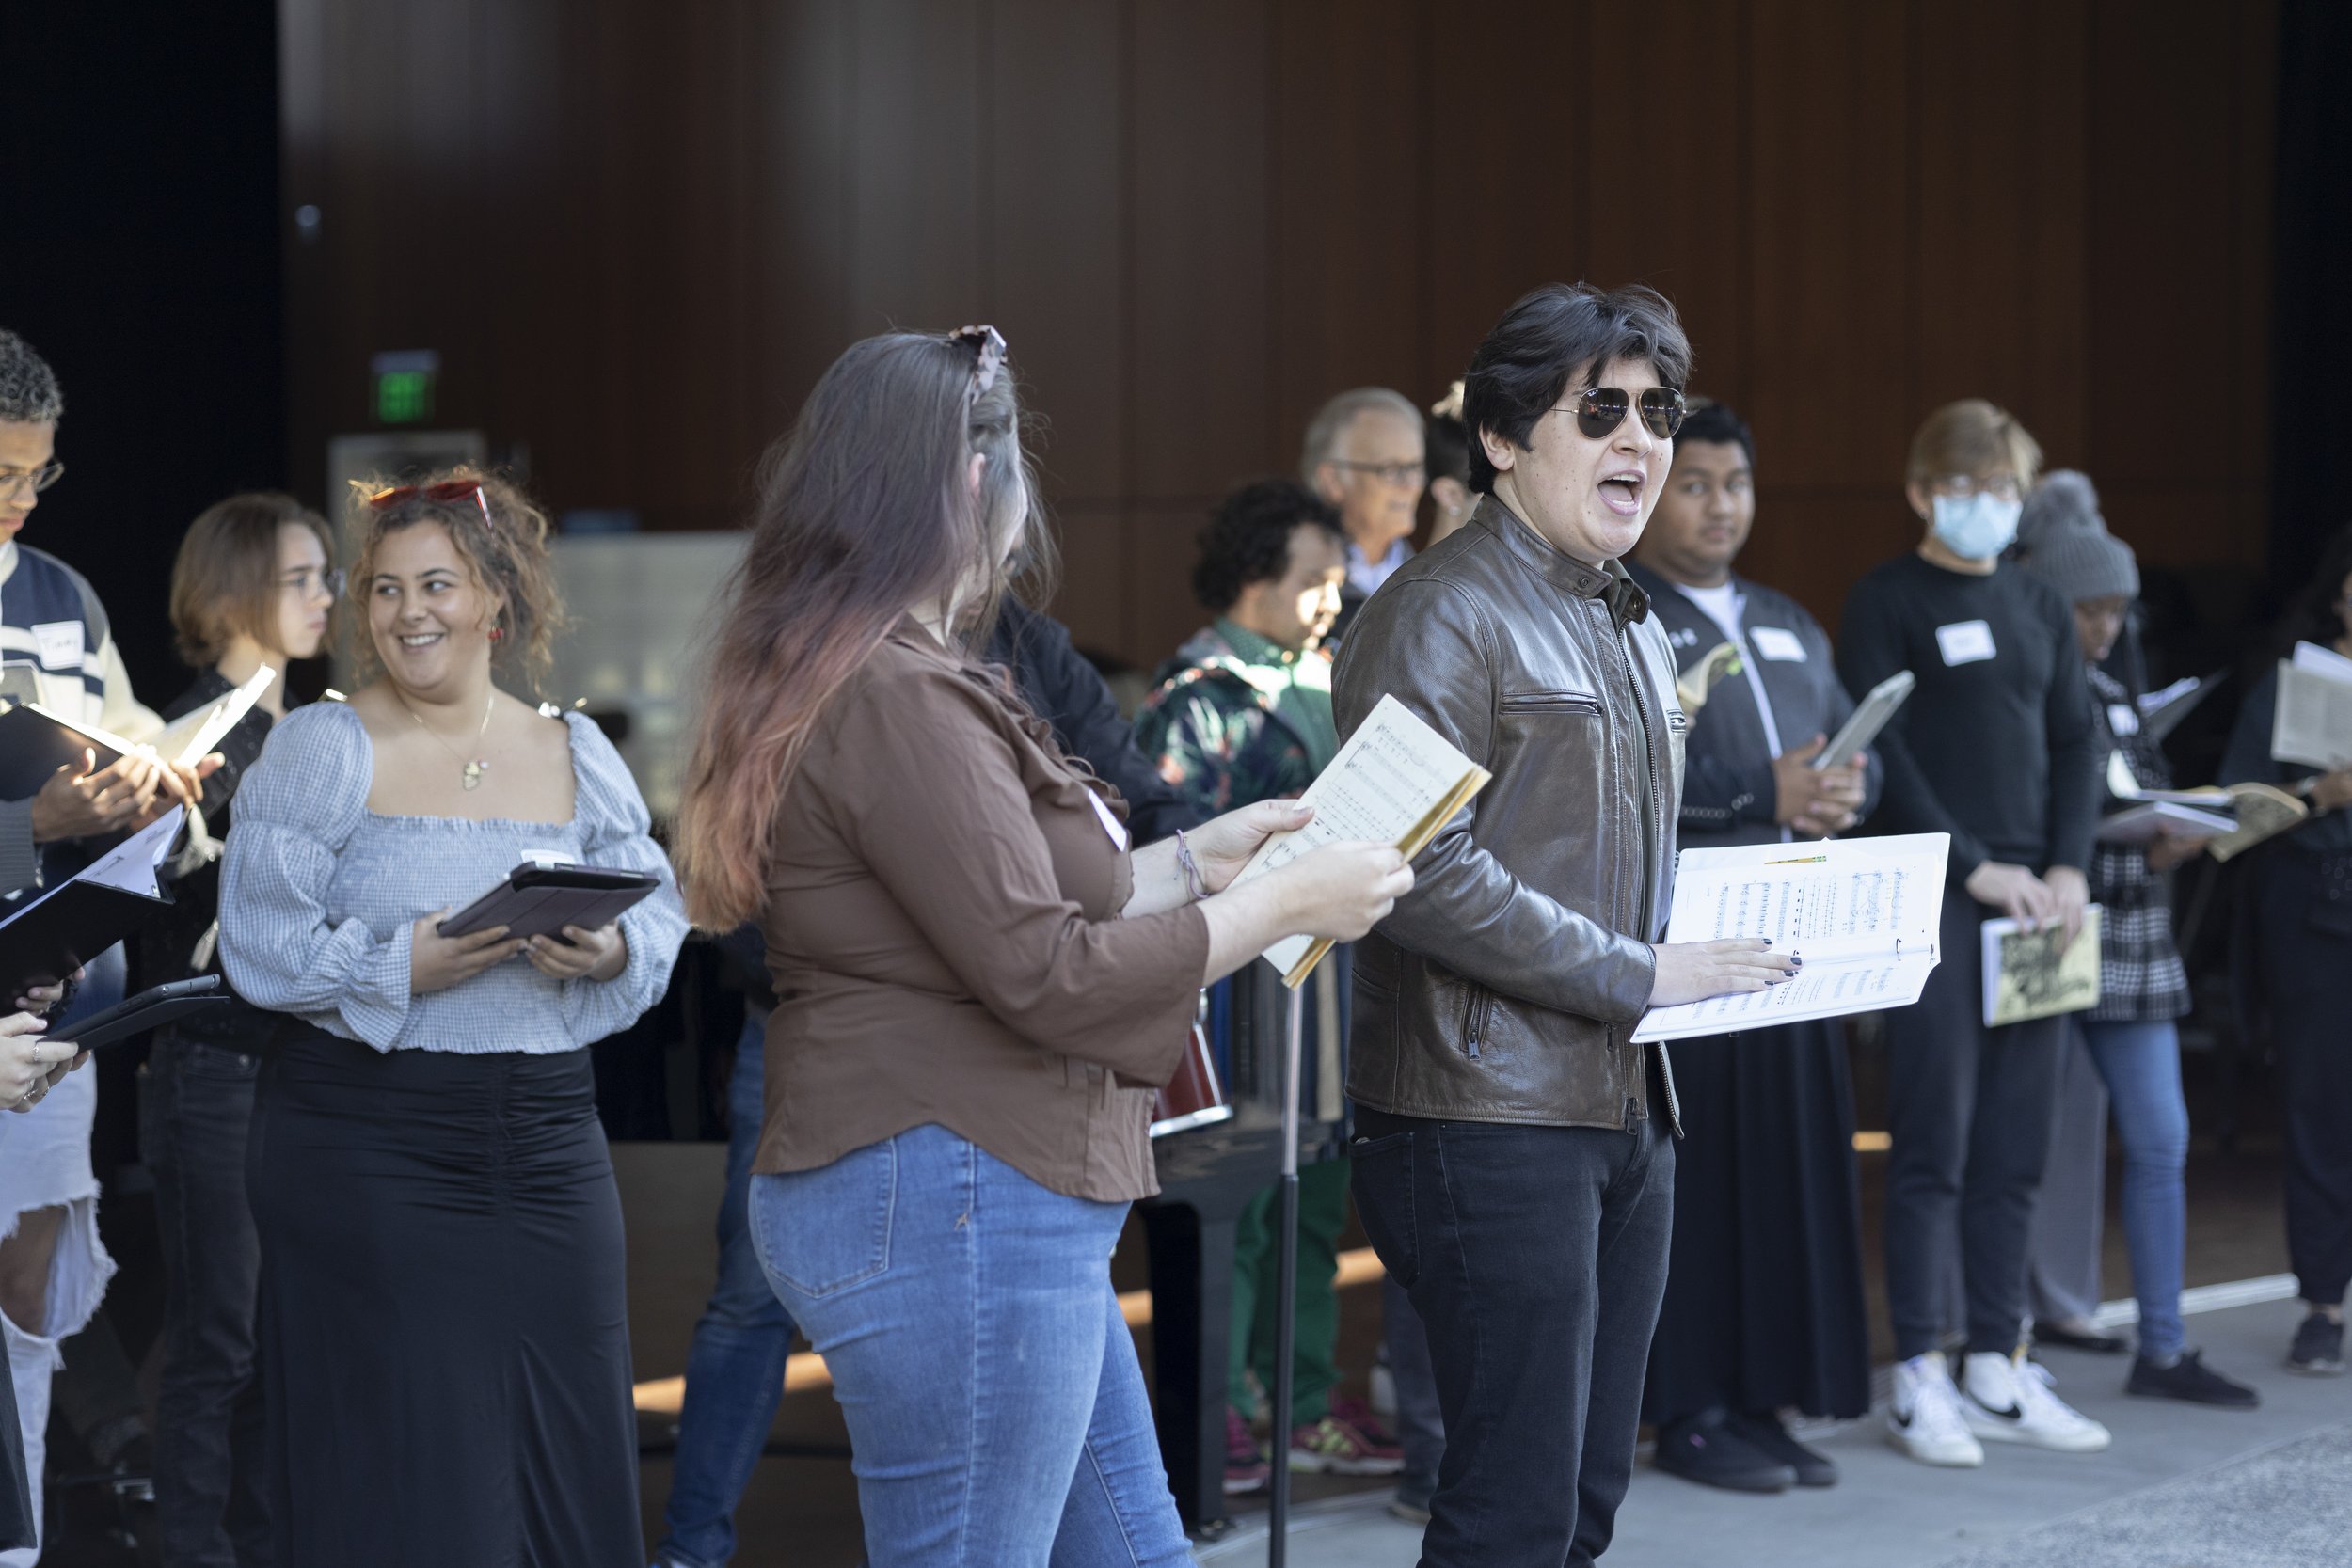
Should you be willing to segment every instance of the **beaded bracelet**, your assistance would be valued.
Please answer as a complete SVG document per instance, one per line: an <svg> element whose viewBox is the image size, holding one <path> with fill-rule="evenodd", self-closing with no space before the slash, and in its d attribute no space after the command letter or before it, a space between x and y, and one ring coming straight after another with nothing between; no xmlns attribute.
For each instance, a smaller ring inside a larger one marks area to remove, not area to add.
<svg viewBox="0 0 2352 1568"><path fill-rule="evenodd" d="M1184 831L1178 830L1175 834L1179 865L1191 898L1195 901L1205 899L1209 894Z"/></svg>

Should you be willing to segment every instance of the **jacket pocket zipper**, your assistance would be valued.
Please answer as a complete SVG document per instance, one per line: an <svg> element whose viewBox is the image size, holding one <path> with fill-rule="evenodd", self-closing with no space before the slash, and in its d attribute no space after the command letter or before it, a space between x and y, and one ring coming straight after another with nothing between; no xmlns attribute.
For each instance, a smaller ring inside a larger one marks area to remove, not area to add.
<svg viewBox="0 0 2352 1568"><path fill-rule="evenodd" d="M1489 1016L1491 997L1482 990L1474 995L1468 1011L1468 1025L1466 1031L1466 1052L1470 1058L1479 1059L1481 1055L1481 1040Z"/></svg>
<svg viewBox="0 0 2352 1568"><path fill-rule="evenodd" d="M1498 711L1503 713L1544 712L1575 712L1597 715L1603 710L1598 697L1581 693L1557 692L1538 692L1503 697L1497 704Z"/></svg>

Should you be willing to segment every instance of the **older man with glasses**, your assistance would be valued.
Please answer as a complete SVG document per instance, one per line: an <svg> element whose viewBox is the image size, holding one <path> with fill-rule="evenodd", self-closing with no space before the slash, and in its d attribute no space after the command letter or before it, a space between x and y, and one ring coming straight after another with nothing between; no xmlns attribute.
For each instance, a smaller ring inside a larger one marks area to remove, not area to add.
<svg viewBox="0 0 2352 1568"><path fill-rule="evenodd" d="M1347 575L1342 589L1343 609L1330 638L1336 641L1359 607L1412 553L1407 542L1416 526L1419 502L1426 482L1423 418L1416 405L1398 391L1370 386L1343 392L1327 401L1309 421L1302 450L1299 476L1311 491L1340 510L1346 539Z"/></svg>

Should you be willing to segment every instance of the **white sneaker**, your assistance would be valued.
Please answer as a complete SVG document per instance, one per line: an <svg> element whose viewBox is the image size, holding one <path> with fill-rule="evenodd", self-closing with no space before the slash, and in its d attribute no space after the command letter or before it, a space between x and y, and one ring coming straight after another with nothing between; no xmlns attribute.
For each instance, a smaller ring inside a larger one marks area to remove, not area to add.
<svg viewBox="0 0 2352 1568"><path fill-rule="evenodd" d="M1908 1456L1930 1465L1959 1467L1976 1467L1983 1464L1983 1449L1968 1429L1961 1397L1940 1351L1896 1364L1888 1417L1890 1442Z"/></svg>
<svg viewBox="0 0 2352 1568"><path fill-rule="evenodd" d="M1993 1353L1971 1353L1965 1359L1961 1404L1968 1429L1981 1439L2019 1443L2063 1452L2088 1453L2105 1450L2112 1442L2108 1428L2071 1408L2053 1392L2053 1376L2038 1364L2024 1360L2022 1351L2015 1358Z"/></svg>

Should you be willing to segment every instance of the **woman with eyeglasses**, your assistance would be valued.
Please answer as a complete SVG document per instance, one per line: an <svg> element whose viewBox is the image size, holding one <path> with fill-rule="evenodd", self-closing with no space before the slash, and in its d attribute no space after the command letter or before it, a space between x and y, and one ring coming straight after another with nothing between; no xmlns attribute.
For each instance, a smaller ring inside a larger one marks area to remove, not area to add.
<svg viewBox="0 0 2352 1568"><path fill-rule="evenodd" d="M585 715L553 716L502 689L543 671L561 616L542 513L508 483L462 470L368 497L353 578L367 634L358 644L365 682L348 702L320 702L289 714L241 783L222 868L220 947L229 978L245 1000L288 1017L262 1070L251 1133L248 1197L262 1250L260 1366L268 1425L270 1557L288 1567L405 1568L427 1563L541 1563L615 1568L643 1563L620 1210L586 1047L631 1023L663 994L685 925L640 794L614 748ZM525 941L499 927L450 937L439 923L529 861L661 872L661 889L603 927Z"/></svg>
<svg viewBox="0 0 2352 1568"><path fill-rule="evenodd" d="M977 661L1016 549L1044 555L1004 342L991 328L944 335L889 334L854 344L829 369L764 465L753 537L724 610L680 816L677 860L694 920L714 930L758 919L778 1004L766 1033L766 1117L750 1195L750 1231L771 1285L829 1366L851 1436L868 1557L875 1568L1025 1568L1188 1561L1108 1261L1132 1201L1157 1190L1147 1133L1152 1093L1178 1067L1199 990L1294 931L1347 940L1367 930L1412 879L1392 847L1328 847L1236 889L1227 887L1260 843L1311 815L1294 803L1265 802L1130 853L1124 800L1059 748L1002 671Z"/></svg>
<svg viewBox="0 0 2352 1568"><path fill-rule="evenodd" d="M243 1004L167 1026L155 1037L140 1084L141 1155L153 1177L166 1272L164 1350L153 1451L159 1529L173 1561L262 1560L267 1554L267 1516L263 1506L261 1387L255 1377L254 1325L260 1254L246 1194L246 1139L263 1046L276 1025L271 1016ZM172 719L222 702L266 667L276 674L252 710L215 746L223 764L206 784L202 824L177 865L173 910L137 942L139 984L150 986L217 971L218 857L238 784L288 708L287 667L322 652L338 584L325 519L284 494L248 493L225 499L197 516L183 539L172 572L170 609L179 653L202 673L166 713Z"/></svg>
<svg viewBox="0 0 2352 1568"><path fill-rule="evenodd" d="M2300 825L2249 853L2235 956L2240 971L2241 1013L2253 1020L2266 1013L2285 1116L2287 1237L2304 1313L2285 1357L2289 1370L2315 1376L2344 1373L2344 1299L2352 1275L2352 1053L2345 1040L2346 1019L2352 1016L2352 766L2321 771L2271 756L2280 677L2271 662L2240 710L2225 755L2221 778L2230 783L2260 782L2292 789L2308 800L2311 814ZM2274 659L2294 657L2299 642L2352 658L2352 527L2334 537L2270 650Z"/></svg>

